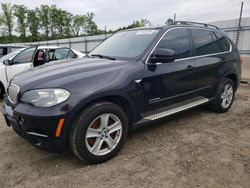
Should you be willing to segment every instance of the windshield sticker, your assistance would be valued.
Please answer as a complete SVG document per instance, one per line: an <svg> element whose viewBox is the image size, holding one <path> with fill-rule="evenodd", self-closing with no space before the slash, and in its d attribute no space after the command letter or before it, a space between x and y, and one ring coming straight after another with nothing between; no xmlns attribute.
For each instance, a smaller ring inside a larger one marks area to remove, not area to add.
<svg viewBox="0 0 250 188"><path fill-rule="evenodd" d="M138 35L151 34L155 33L157 31L153 30L143 30L139 31L135 34Z"/></svg>

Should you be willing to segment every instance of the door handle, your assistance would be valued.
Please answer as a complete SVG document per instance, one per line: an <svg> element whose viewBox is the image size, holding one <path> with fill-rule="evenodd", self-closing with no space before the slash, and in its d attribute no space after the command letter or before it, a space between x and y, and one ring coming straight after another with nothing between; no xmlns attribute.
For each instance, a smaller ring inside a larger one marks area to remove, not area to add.
<svg viewBox="0 0 250 188"><path fill-rule="evenodd" d="M186 69L193 69L194 67L192 65L188 65Z"/></svg>

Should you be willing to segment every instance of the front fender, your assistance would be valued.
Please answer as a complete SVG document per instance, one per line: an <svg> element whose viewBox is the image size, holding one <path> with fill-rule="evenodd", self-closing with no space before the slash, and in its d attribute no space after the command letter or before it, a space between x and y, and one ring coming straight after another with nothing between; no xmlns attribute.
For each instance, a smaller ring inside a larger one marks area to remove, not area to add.
<svg viewBox="0 0 250 188"><path fill-rule="evenodd" d="M124 100L128 103L132 116L132 120L133 122L136 117L137 112L136 111L135 104L131 96L124 92L120 91L107 91L109 92L105 92L94 94L90 96L86 97L79 102L76 106L72 108L69 116L72 120L86 107L90 104L96 101L101 100L107 100L110 98L116 97L120 98Z"/></svg>

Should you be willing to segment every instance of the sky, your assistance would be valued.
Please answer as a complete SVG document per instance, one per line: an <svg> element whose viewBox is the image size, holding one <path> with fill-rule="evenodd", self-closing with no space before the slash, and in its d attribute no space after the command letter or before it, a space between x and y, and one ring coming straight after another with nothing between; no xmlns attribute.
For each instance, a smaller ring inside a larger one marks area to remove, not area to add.
<svg viewBox="0 0 250 188"><path fill-rule="evenodd" d="M38 7L42 4L50 5L55 4L59 7L74 14L85 14L88 12L93 12L95 16L94 20L100 29L104 29L106 24L107 29L116 29L131 24L134 20L138 20L142 18L146 18L151 21L152 25L163 25L168 18L172 18L175 12L177 20L195 21L202 22L210 22L230 19L234 19L239 17L241 0L139 0L80 0L39 0L41 1L33 0L0 0L0 2L8 2L14 4L22 4L30 8ZM243 17L250 17L250 0L244 0L244 6Z"/></svg>

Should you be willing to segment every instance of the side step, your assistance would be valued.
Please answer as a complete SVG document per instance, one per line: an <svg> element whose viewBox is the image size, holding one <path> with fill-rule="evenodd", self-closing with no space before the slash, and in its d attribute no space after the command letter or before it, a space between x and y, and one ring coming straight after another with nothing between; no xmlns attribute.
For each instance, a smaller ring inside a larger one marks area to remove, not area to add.
<svg viewBox="0 0 250 188"><path fill-rule="evenodd" d="M176 104L161 108L162 109L159 109L144 113L142 115L145 121L146 120L155 120L164 117L180 112L206 103L209 102L209 99L204 97L196 97L196 98L189 100L183 101L185 102L176 103Z"/></svg>

